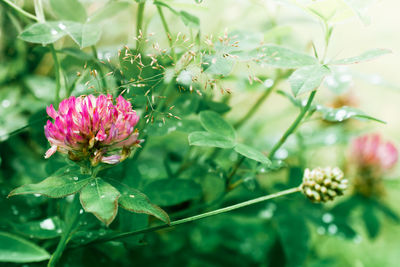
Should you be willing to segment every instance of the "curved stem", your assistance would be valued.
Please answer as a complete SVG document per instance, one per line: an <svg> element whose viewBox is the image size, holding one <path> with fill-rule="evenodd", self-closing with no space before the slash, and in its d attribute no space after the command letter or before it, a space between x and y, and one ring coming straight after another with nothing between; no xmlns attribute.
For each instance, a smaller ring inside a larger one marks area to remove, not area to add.
<svg viewBox="0 0 400 267"><path fill-rule="evenodd" d="M79 214L80 204L79 199L77 195L75 195L73 202L72 202L66 215L67 222L60 240L57 247L55 251L52 255L49 261L47 266L50 267L56 266L57 263L61 257L64 250L65 250L66 246L70 240L72 231L74 230L77 224L80 213Z"/></svg>
<svg viewBox="0 0 400 267"><path fill-rule="evenodd" d="M132 236L156 231L159 230L172 227L202 219L223 213L235 210L244 207L262 202L271 199L294 193L301 191L301 187L295 187L275 193L250 200L226 207L212 211L189 217L171 222L171 224L167 225L161 225L135 231L116 234L84 244L84 246L96 243L101 243Z"/></svg>
<svg viewBox="0 0 400 267"><path fill-rule="evenodd" d="M106 93L107 93L107 85L106 78L100 64L98 62L98 55L96 47L93 45L92 44L91 48L93 56L95 59L95 64L96 64L99 71L101 83L102 83L103 90L102 91Z"/></svg>
<svg viewBox="0 0 400 267"><path fill-rule="evenodd" d="M57 105L59 104L60 94L61 83L60 82L60 65L55 49L53 44L50 44L49 46L51 51L54 63L54 68L56 80L56 84L55 99L55 104Z"/></svg>
<svg viewBox="0 0 400 267"><path fill-rule="evenodd" d="M136 48L138 51L142 42L141 37L142 39L143 29L143 20L144 14L145 2L141 2L139 3L138 4L137 14L136 29L136 37L138 38L136 44Z"/></svg>
<svg viewBox="0 0 400 267"><path fill-rule="evenodd" d="M306 106L305 106L297 117L296 119L286 131L280 139L274 146L271 151L268 158L272 159L279 148L284 144L287 139L297 128L308 111L311 105L316 93L316 90L313 90L308 98Z"/></svg>
<svg viewBox="0 0 400 267"><path fill-rule="evenodd" d="M14 3L8 0L1 0L13 9L26 17L36 21L38 21L38 18L34 15L28 12L27 12Z"/></svg>
<svg viewBox="0 0 400 267"><path fill-rule="evenodd" d="M268 97L277 85L279 80L279 78L275 81L274 85L267 89L258 99L255 103L241 119L234 124L234 128L238 129L239 128L247 121L251 118L264 102Z"/></svg>
<svg viewBox="0 0 400 267"><path fill-rule="evenodd" d="M168 41L171 51L171 55L175 60L175 53L172 40L172 35L169 29L168 24L166 20L163 12L161 6L157 5L156 5L158 13L162 22L165 32L167 36Z"/></svg>

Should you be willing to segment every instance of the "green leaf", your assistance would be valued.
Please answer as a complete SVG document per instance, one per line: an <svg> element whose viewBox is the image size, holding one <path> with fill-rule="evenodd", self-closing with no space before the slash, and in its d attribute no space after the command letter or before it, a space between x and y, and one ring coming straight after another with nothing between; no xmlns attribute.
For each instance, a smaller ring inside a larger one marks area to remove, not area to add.
<svg viewBox="0 0 400 267"><path fill-rule="evenodd" d="M199 117L200 115L200 121L202 125L208 132L221 135L225 137L227 139L234 141L236 137L236 133L232 126L227 122L217 113L216 112L207 110L208 111L204 111L200 112Z"/></svg>
<svg viewBox="0 0 400 267"><path fill-rule="evenodd" d="M55 173L41 182L36 184L30 184L24 185L15 189L10 193L8 197L25 194L38 194L53 198L59 198L76 193L90 181L89 177L87 175L83 175L79 172L79 168L65 167Z"/></svg>
<svg viewBox="0 0 400 267"><path fill-rule="evenodd" d="M32 238L44 239L48 239L57 237L61 235L62 231L62 227L63 225L61 220L57 217L53 217L51 218L47 218L43 220L38 221L34 221L23 223L17 224L13 224L13 228L18 232L22 234L26 235Z"/></svg>
<svg viewBox="0 0 400 267"><path fill-rule="evenodd" d="M343 59L334 61L331 63L329 64L338 65L354 64L358 63L371 60L386 54L392 53L392 51L387 49L376 49L365 52L359 56Z"/></svg>
<svg viewBox="0 0 400 267"><path fill-rule="evenodd" d="M0 262L12 262L19 263L34 262L38 262L46 260L50 258L50 254L45 250L33 243L29 241L14 235L4 232L0 232Z"/></svg>
<svg viewBox="0 0 400 267"><path fill-rule="evenodd" d="M121 195L118 201L121 207L135 213L142 213L152 215L168 224L171 222L168 215L166 212L156 205L152 204L146 195L135 189L124 186L121 191Z"/></svg>
<svg viewBox="0 0 400 267"><path fill-rule="evenodd" d="M246 157L265 164L270 164L271 162L263 153L258 150L246 145L242 144L237 144L234 148L235 151L240 154Z"/></svg>
<svg viewBox="0 0 400 267"><path fill-rule="evenodd" d="M157 180L151 183L145 188L145 192L152 201L154 203L161 206L169 206L178 204L186 201L191 200L200 196L202 192L200 185L191 180L174 178L165 179Z"/></svg>
<svg viewBox="0 0 400 267"><path fill-rule="evenodd" d="M375 203L375 207L381 211L386 217L397 223L400 223L400 218L396 213L395 211L394 211L384 203L380 202L381 201L376 201Z"/></svg>
<svg viewBox="0 0 400 267"><path fill-rule="evenodd" d="M199 28L200 26L200 21L198 17L191 14L185 11L180 11L179 14L184 24L189 27L195 28Z"/></svg>
<svg viewBox="0 0 400 267"><path fill-rule="evenodd" d="M81 47L79 48L84 48L90 46L95 45L100 39L102 31L100 26L96 24L92 24L88 23L81 24L81 23L65 21L61 24L65 26L64 31Z"/></svg>
<svg viewBox="0 0 400 267"><path fill-rule="evenodd" d="M86 20L87 14L86 16L86 11L83 5L77 0L50 0L50 5L52 9L59 19L83 22Z"/></svg>
<svg viewBox="0 0 400 267"><path fill-rule="evenodd" d="M323 80L330 72L329 68L325 66L321 65L313 65L311 66L306 66L299 69L292 73L292 74L289 78L289 82L291 86L292 91L295 96L317 89L319 87Z"/></svg>
<svg viewBox="0 0 400 267"><path fill-rule="evenodd" d="M380 228L380 223L374 208L373 207L368 205L369 206L365 206L362 217L367 231L370 238L374 238L378 235Z"/></svg>
<svg viewBox="0 0 400 267"><path fill-rule="evenodd" d="M352 107L344 106L340 108L333 108L327 107L320 105L316 105L316 111L321 113L324 120L335 122L339 122L352 118L361 120L364 119L371 120L385 124L386 122L376 118L370 116L365 114L364 112L358 109Z"/></svg>
<svg viewBox="0 0 400 267"><path fill-rule="evenodd" d="M317 59L306 54L300 53L289 49L284 47L273 45L266 45L261 47L259 53L258 57L261 61L263 63L270 66L281 68L298 68L310 65L319 64Z"/></svg>
<svg viewBox="0 0 400 267"><path fill-rule="evenodd" d="M80 200L82 205L86 212L93 213L97 218L108 226L112 222L116 216L118 209L118 199L120 196L120 192L115 188L111 185L100 178L94 178L80 191Z"/></svg>
<svg viewBox="0 0 400 267"><path fill-rule="evenodd" d="M56 41L67 34L63 30L65 26L60 22L46 22L44 23L37 23L30 26L25 29L19 36L19 38L25 41L33 43L48 44L52 43Z"/></svg>
<svg viewBox="0 0 400 267"><path fill-rule="evenodd" d="M224 136L218 134L202 131L197 131L199 132L194 132L190 133L188 137L190 145L201 146L213 147L226 148L233 148L235 144L233 140L229 139L228 139Z"/></svg>
<svg viewBox="0 0 400 267"><path fill-rule="evenodd" d="M222 53L215 53L217 54L210 55L206 55L203 57L203 61L202 66L205 72L211 74L223 76L227 76L232 70L233 69L234 61L231 57L227 56Z"/></svg>
<svg viewBox="0 0 400 267"><path fill-rule="evenodd" d="M117 14L129 8L131 4L130 2L109 2L89 17L87 21L91 23L97 23L113 17Z"/></svg>
<svg viewBox="0 0 400 267"><path fill-rule="evenodd" d="M358 16L363 23L367 25L370 23L370 18L366 15L369 6L374 2L376 1L374 0L343 0Z"/></svg>

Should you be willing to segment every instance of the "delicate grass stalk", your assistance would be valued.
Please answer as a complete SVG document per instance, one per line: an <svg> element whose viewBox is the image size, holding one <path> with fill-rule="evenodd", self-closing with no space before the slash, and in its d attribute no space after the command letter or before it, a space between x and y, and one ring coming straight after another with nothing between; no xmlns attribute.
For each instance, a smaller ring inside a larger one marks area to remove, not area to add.
<svg viewBox="0 0 400 267"><path fill-rule="evenodd" d="M268 97L275 88L276 88L279 81L279 78L277 78L274 83L274 85L267 89L257 100L254 104L242 118L234 124L234 128L237 129L238 129L253 116L260 107Z"/></svg>
<svg viewBox="0 0 400 267"><path fill-rule="evenodd" d="M60 100L60 90L61 86L60 75L60 64L57 56L56 51L53 44L50 44L49 47L51 51L54 63L54 68L56 80L55 100L55 104L58 105Z"/></svg>
<svg viewBox="0 0 400 267"><path fill-rule="evenodd" d="M172 36L172 35L169 29L168 24L166 20L163 12L161 6L157 5L157 10L163 25L165 32L167 36L168 41L171 51L171 55L175 60L175 53L173 45Z"/></svg>
<svg viewBox="0 0 400 267"><path fill-rule="evenodd" d="M98 69L100 76L100 80L103 88L102 89L103 92L106 93L107 93L107 85L106 78L100 64L99 65L98 59L98 55L96 47L93 45L92 44L91 48L93 56L95 59L95 63Z"/></svg>
<svg viewBox="0 0 400 267"><path fill-rule="evenodd" d="M119 239L133 236L146 233L152 232L163 229L168 228L191 222L231 211L244 207L256 204L264 201L283 196L295 193L301 191L301 187L299 186L272 194L264 196L243 202L233 205L197 215L174 221L169 224L156 226L140 230L111 235L82 245L83 246L111 241Z"/></svg>
<svg viewBox="0 0 400 267"><path fill-rule="evenodd" d="M52 255L49 261L47 266L50 267L56 266L57 263L61 257L63 252L65 249L71 237L71 234L75 228L79 220L80 212L79 214L80 206L80 202L78 196L79 195L75 195L74 199L69 208L70 208L70 212L68 212L67 221L66 225L64 229L60 240L55 251Z"/></svg>
<svg viewBox="0 0 400 267"><path fill-rule="evenodd" d="M274 146L271 151L268 158L272 159L277 151L286 141L289 136L294 133L297 128L301 122L311 106L311 105L316 93L316 89L310 93L306 106L302 109L302 110L295 120L286 131L280 139Z"/></svg>
<svg viewBox="0 0 400 267"><path fill-rule="evenodd" d="M19 13L25 16L26 17L36 21L39 21L39 19L34 15L28 12L27 12L11 1L9 0L1 0L13 9Z"/></svg>
<svg viewBox="0 0 400 267"><path fill-rule="evenodd" d="M137 12L136 31L136 37L138 38L136 42L136 49L139 50L142 42L141 38L140 40L142 33L143 35L143 22L144 14L145 2L141 2L139 3L138 4ZM139 37L140 35L140 39Z"/></svg>

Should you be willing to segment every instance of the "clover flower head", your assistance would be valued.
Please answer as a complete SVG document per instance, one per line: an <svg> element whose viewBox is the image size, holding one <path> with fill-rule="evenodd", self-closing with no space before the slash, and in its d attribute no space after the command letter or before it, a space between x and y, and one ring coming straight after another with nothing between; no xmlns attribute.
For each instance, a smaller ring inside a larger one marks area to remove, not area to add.
<svg viewBox="0 0 400 267"><path fill-rule="evenodd" d="M138 135L138 131L134 129L139 119L136 113L132 108L131 103L124 99L121 95L116 98L115 105L111 95L100 95L97 97L90 95L76 97L72 96L64 100L59 105L57 112L52 105L48 106L46 110L48 115L55 121L48 120L44 128L46 137L52 147L45 153L45 158L49 158L57 151L68 155L70 159L76 161L84 159L89 159L92 165L96 165L101 162L111 164L116 164L125 159L130 153L130 149L134 146L139 144Z"/></svg>
<svg viewBox="0 0 400 267"><path fill-rule="evenodd" d="M395 166L398 160L398 151L393 143L383 140L379 134L366 134L355 139L352 144L351 156L355 161L359 167L364 168L369 168L374 169L380 171L385 171L390 169Z"/></svg>
<svg viewBox="0 0 400 267"><path fill-rule="evenodd" d="M309 168L305 169L303 178L303 182L301 186L303 192L311 201L316 202L325 202L333 199L338 196L342 195L348 186L348 180L344 179L344 175L342 171L337 167L331 168L332 167L320 168L319 167L312 170L308 169Z"/></svg>

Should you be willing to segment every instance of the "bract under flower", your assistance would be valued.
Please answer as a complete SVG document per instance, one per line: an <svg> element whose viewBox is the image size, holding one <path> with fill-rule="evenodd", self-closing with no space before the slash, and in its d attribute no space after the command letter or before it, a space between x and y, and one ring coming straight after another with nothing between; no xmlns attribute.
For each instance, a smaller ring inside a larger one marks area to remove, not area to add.
<svg viewBox="0 0 400 267"><path fill-rule="evenodd" d="M52 146L45 154L45 158L48 158L57 151L69 155L70 160L76 160L89 159L93 165L100 163L116 164L123 160L129 155L131 147L139 144L138 135L138 131L134 129L139 119L136 113L132 108L131 103L125 100L121 95L117 97L114 105L112 95L101 95L97 97L91 95L86 96L70 97L62 101L59 105L57 112L52 105L46 108L47 113L54 121L48 120L44 128L46 137Z"/></svg>

